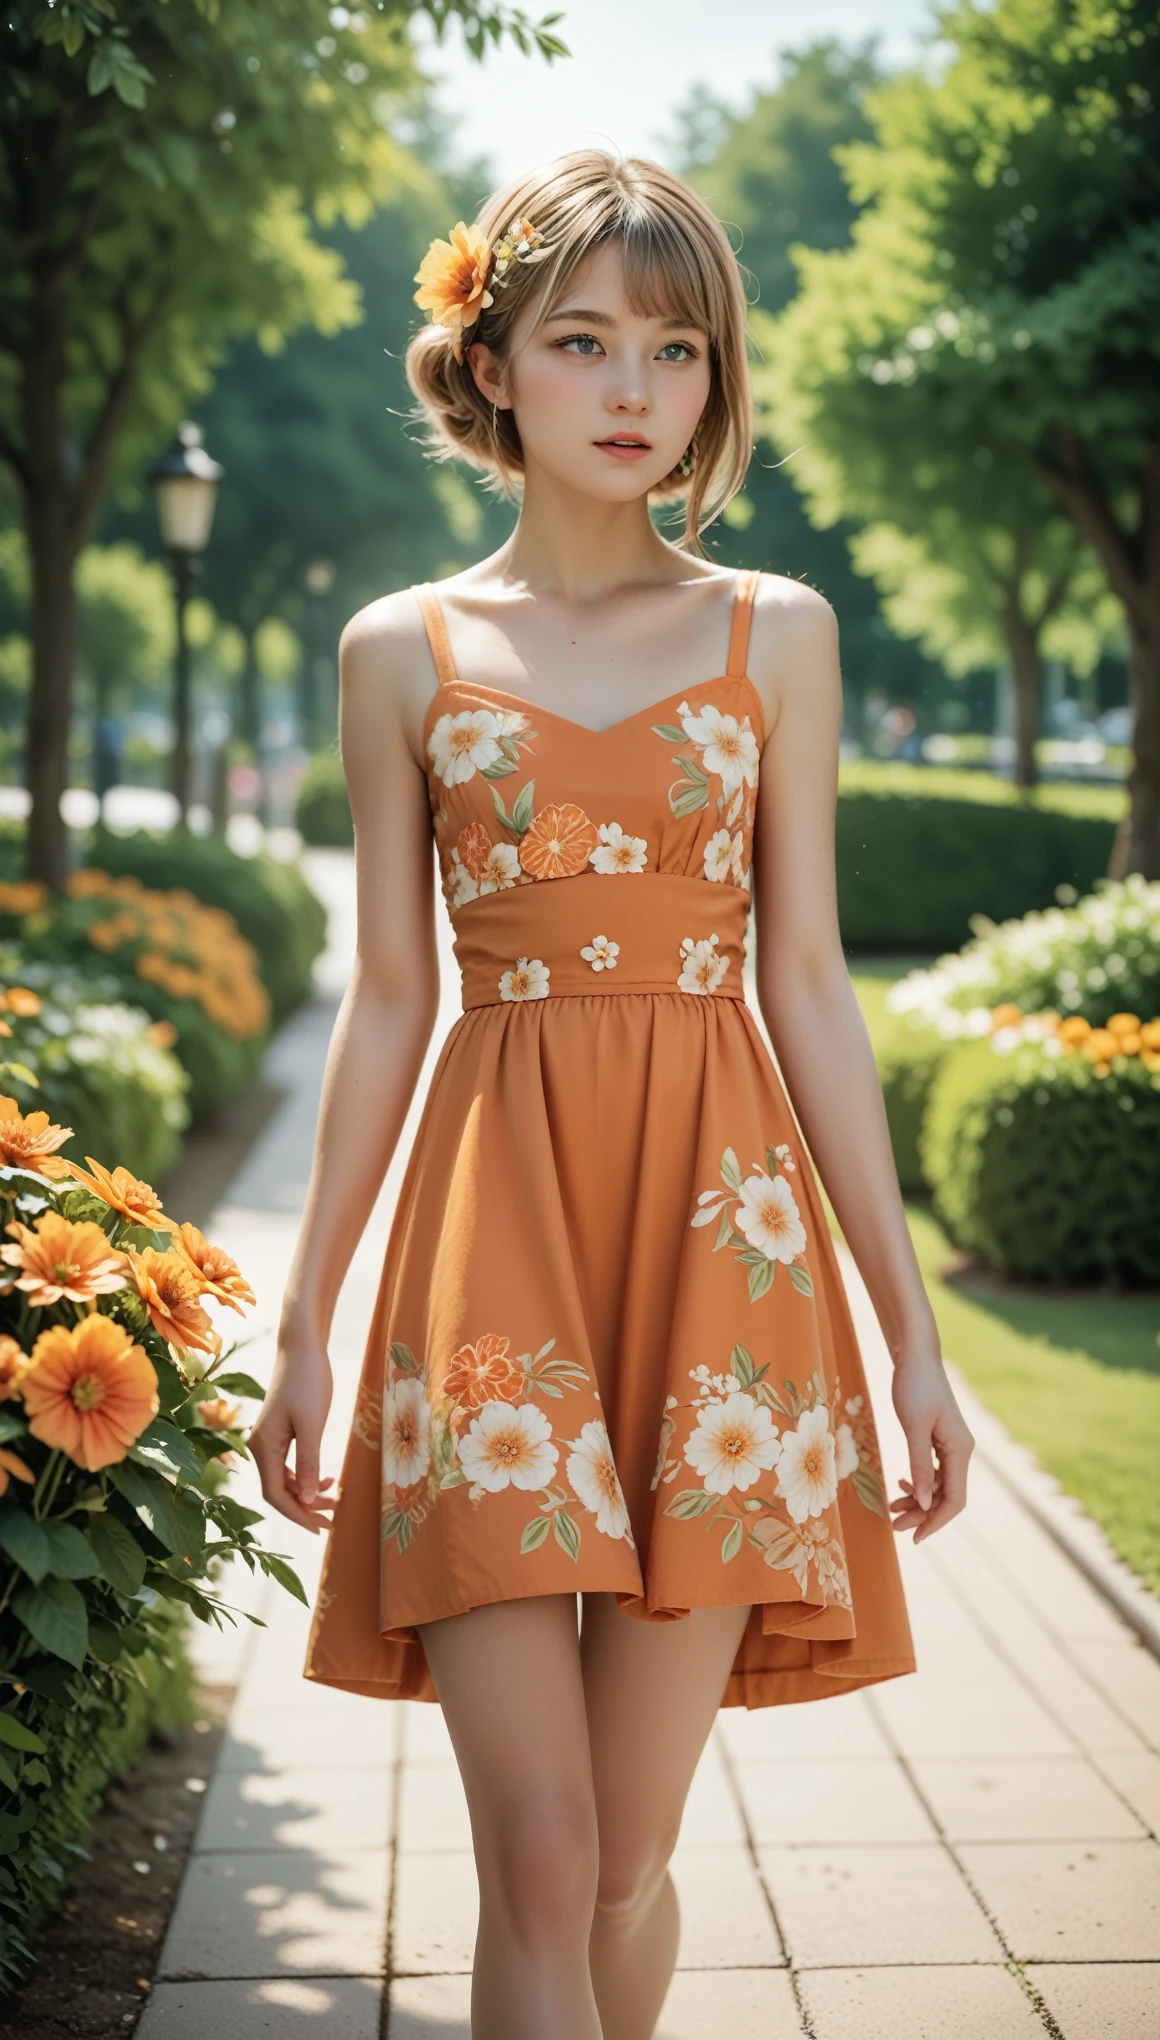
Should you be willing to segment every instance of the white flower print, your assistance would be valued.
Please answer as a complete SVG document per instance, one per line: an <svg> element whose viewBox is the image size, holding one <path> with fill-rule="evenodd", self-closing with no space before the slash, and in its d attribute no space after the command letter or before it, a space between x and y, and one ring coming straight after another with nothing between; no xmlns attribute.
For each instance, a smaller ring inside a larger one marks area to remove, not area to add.
<svg viewBox="0 0 1160 2040"><path fill-rule="evenodd" d="M734 1489L745 1491L757 1481L762 1470L770 1470L779 1460L782 1445L773 1427L769 1409L755 1401L754 1396L739 1392L699 1409L696 1427L684 1446L684 1457L701 1477L706 1491L722 1495Z"/></svg>
<svg viewBox="0 0 1160 2040"><path fill-rule="evenodd" d="M480 771L495 764L503 754L499 740L503 718L494 712L480 709L444 715L438 718L428 739L427 748L435 772L445 785L464 783ZM519 717L520 726L526 719Z"/></svg>
<svg viewBox="0 0 1160 2040"><path fill-rule="evenodd" d="M838 1483L834 1437L829 1426L829 1412L823 1403L812 1409L803 1411L795 1429L782 1432L780 1457L778 1461L777 1490L785 1501L790 1517L799 1524L819 1515L834 1503Z"/></svg>
<svg viewBox="0 0 1160 2040"><path fill-rule="evenodd" d="M480 888L476 879L462 862L457 849L452 851L448 882L448 893L449 903L452 908L457 908L478 897Z"/></svg>
<svg viewBox="0 0 1160 2040"><path fill-rule="evenodd" d="M724 828L715 832L706 845L704 852L704 875L709 881L727 882L734 876L736 844L741 838L734 839L729 830Z"/></svg>
<svg viewBox="0 0 1160 2040"><path fill-rule="evenodd" d="M591 944L583 946L579 953L590 965L594 972L615 968L620 945L602 934L594 936Z"/></svg>
<svg viewBox="0 0 1160 2040"><path fill-rule="evenodd" d="M677 981L678 989L688 993L707 995L716 991L729 968L730 958L715 953L719 937L714 933L707 938L697 941L690 937L685 937L680 946L683 963Z"/></svg>
<svg viewBox="0 0 1160 2040"><path fill-rule="evenodd" d="M786 1525L773 1518L763 1518L750 1533L752 1541L761 1549L765 1563L773 1568L792 1572L803 1598L808 1591L810 1562L815 1564L824 1603L850 1608L851 1602L844 1553L824 1523Z"/></svg>
<svg viewBox="0 0 1160 2040"><path fill-rule="evenodd" d="M521 1001L548 997L550 969L540 958L519 957L512 968L503 973L497 983L502 1001Z"/></svg>
<svg viewBox="0 0 1160 2040"><path fill-rule="evenodd" d="M647 839L626 834L620 824L613 822L598 825L599 845L590 852L589 862L599 874L635 873L643 871L647 863Z"/></svg>
<svg viewBox="0 0 1160 2040"><path fill-rule="evenodd" d="M731 863L731 872L734 883L742 889L750 890L750 869L744 865L744 835L742 831L738 831L733 839Z"/></svg>
<svg viewBox="0 0 1160 2040"><path fill-rule="evenodd" d="M383 1397L382 1467L384 1480L400 1486L407 1486L419 1480L427 1471L430 1461L430 1413L421 1381L411 1378L396 1381Z"/></svg>
<svg viewBox="0 0 1160 2040"><path fill-rule="evenodd" d="M851 1475L857 1470L859 1463L859 1454L852 1427L847 1423L842 1423L837 1427L835 1441L836 1477L840 1481Z"/></svg>
<svg viewBox="0 0 1160 2040"><path fill-rule="evenodd" d="M759 749L747 715L740 720L706 703L697 716L693 714L687 702L682 702L678 710L686 736L700 749L704 768L721 779L723 796L727 799L744 784L755 786L758 778Z"/></svg>
<svg viewBox="0 0 1160 2040"><path fill-rule="evenodd" d="M742 1202L734 1212L734 1225L752 1246L757 1248L770 1260L789 1264L805 1251L807 1240L794 1197L783 1177L771 1177L760 1170L741 1183Z"/></svg>
<svg viewBox="0 0 1160 2040"><path fill-rule="evenodd" d="M521 875L517 847L504 843L495 843L479 871L478 894L483 896L515 885Z"/></svg>
<svg viewBox="0 0 1160 2040"><path fill-rule="evenodd" d="M632 1543L628 1512L618 1476L606 1427L599 1421L590 1421L583 1426L579 1437L569 1442L572 1447L566 1461L567 1477L580 1502L596 1516L596 1526L599 1531L615 1539L626 1538Z"/></svg>
<svg viewBox="0 0 1160 2040"><path fill-rule="evenodd" d="M496 1493L510 1486L526 1490L542 1489L552 1478L559 1452L551 1440L551 1427L544 1413L533 1404L511 1405L498 1400L485 1403L458 1444L459 1459L466 1477L485 1492Z"/></svg>
<svg viewBox="0 0 1160 2040"><path fill-rule="evenodd" d="M795 1173L796 1165L792 1158L792 1152L789 1146L783 1143L776 1146L773 1150L774 1156L784 1170L788 1173Z"/></svg>

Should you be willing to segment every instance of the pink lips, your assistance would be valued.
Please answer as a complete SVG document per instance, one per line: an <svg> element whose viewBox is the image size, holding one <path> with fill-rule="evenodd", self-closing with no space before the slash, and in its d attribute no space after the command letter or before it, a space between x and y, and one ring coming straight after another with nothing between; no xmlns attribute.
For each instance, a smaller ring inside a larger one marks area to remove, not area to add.
<svg viewBox="0 0 1160 2040"><path fill-rule="evenodd" d="M650 445L644 442L616 443L612 438L604 441L596 443L599 448L615 458L628 461L636 460L652 450Z"/></svg>

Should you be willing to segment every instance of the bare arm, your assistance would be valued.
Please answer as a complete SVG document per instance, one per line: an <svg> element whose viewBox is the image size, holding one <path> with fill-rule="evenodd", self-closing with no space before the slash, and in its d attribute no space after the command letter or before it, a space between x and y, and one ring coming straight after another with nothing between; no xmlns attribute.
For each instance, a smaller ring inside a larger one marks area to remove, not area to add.
<svg viewBox="0 0 1160 2040"><path fill-rule="evenodd" d="M328 1521L330 1481L319 1482L319 1451L333 1386L327 1344L337 1296L396 1146L437 1014L438 985L431 827L425 782L408 735L408 708L419 659L411 602L403 595L373 605L349 624L340 645L340 742L354 821L358 924L356 962L336 1022L326 1062L312 1170L299 1237L284 1297L276 1365L252 1442L266 1500L291 1519L316 1531ZM295 1466L286 1466L292 1442Z"/></svg>
<svg viewBox="0 0 1160 2040"><path fill-rule="evenodd" d="M827 603L807 589L786 591L784 582L758 603L754 629L754 673L774 712L761 763L754 860L758 997L798 1118L895 1360L893 1398L911 1453L911 1481L893 1505L896 1528L913 1528L918 1542L964 1507L971 1439L944 1372L934 1316L924 1290L904 1212L873 1053L846 967L838 926L834 861L834 829L841 694L836 621Z"/></svg>

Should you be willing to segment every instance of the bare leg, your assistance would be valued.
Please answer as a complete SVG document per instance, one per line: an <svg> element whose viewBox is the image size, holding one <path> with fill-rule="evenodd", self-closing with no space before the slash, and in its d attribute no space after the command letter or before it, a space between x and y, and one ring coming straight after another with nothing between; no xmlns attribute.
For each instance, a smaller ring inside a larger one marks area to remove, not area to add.
<svg viewBox="0 0 1160 2040"><path fill-rule="evenodd" d="M597 1883L598 1839L574 1595L556 1595L488 1605L419 1627L461 1772L470 1813L480 1892L480 1916L472 1983L472 2040L601 2040L601 2027L589 1972L589 1938Z"/></svg>
<svg viewBox="0 0 1160 2040"><path fill-rule="evenodd" d="M585 1594L580 1645L599 1836L599 1877L588 1959L604 2040L650 2040L669 1986L677 1954L680 1915L668 1867L692 1776L712 1726L750 1612L747 1606L693 1610L687 1619L649 1624L621 1613L614 1594Z"/></svg>

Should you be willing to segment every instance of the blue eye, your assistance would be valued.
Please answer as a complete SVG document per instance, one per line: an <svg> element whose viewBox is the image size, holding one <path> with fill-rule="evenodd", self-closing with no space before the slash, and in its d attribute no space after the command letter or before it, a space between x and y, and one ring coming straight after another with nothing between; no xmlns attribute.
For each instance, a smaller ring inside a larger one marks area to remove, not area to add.
<svg viewBox="0 0 1160 2040"><path fill-rule="evenodd" d="M592 358L587 349L589 344L592 348L598 348L599 344L594 335L587 333L578 333L564 337L558 344L562 348L569 348L576 344L587 343L581 348L586 358Z"/></svg>
<svg viewBox="0 0 1160 2040"><path fill-rule="evenodd" d="M687 343L681 342L672 342L665 344L661 351L662 355L667 355L670 348L678 348L683 350L682 359L687 359L692 358L693 350Z"/></svg>

